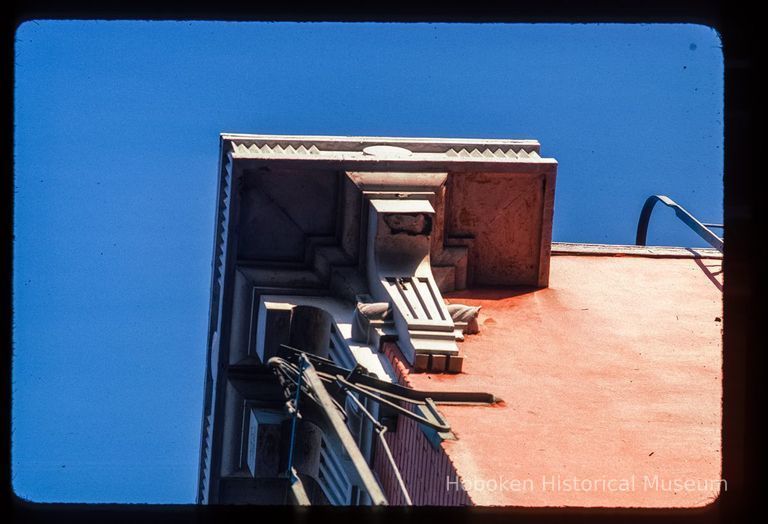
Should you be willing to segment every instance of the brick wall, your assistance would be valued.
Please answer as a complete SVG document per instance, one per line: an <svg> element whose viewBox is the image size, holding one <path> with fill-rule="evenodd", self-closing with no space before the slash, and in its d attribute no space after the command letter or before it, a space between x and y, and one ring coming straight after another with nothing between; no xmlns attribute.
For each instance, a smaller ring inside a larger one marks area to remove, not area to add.
<svg viewBox="0 0 768 524"><path fill-rule="evenodd" d="M414 505L430 505L443 506L472 505L470 498L460 485L456 483L458 476L450 460L442 448L437 449L429 442L415 420L400 416L398 418L396 432L386 433L385 437ZM373 468L391 505L401 505L405 503L392 467L379 441L377 441ZM396 344L391 342L384 342L382 349L392 364L400 385L411 386L408 377L410 369ZM452 483L449 490L448 478Z"/></svg>

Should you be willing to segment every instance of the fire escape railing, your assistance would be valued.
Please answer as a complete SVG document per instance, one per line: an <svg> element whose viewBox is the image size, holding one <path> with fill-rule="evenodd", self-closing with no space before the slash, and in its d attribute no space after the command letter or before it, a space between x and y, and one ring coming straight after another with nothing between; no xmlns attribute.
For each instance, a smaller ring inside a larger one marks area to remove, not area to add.
<svg viewBox="0 0 768 524"><path fill-rule="evenodd" d="M274 356L267 362L275 371L289 398L296 399L287 401L288 409L293 417L289 457L293 457L293 448L295 444L295 429L301 414L299 407L299 399L305 397L306 401L312 401L319 407L325 418L328 430L347 453L352 464L351 473L353 477L370 498L372 505L387 505L386 498L342 417L343 409L330 395L324 386L321 378L306 356L300 355L298 359L298 367L284 359ZM302 504L310 504L296 471L289 460L289 470L290 486L296 499Z"/></svg>
<svg viewBox="0 0 768 524"><path fill-rule="evenodd" d="M724 229L723 224L717 224L703 223L696 219L694 216L673 200L664 195L651 195L645 202L640 215L637 228L636 239L636 245L641 246L646 246L648 225L650 220L651 214L656 203L660 201L665 205L673 209L678 219L680 220L709 244L722 253L724 244L723 238L716 235L710 228L715 228Z"/></svg>
<svg viewBox="0 0 768 524"><path fill-rule="evenodd" d="M329 360L285 345L280 345L294 354L290 358L272 357L268 363L276 374L284 390L288 411L293 418L291 429L291 438L287 473L295 500L302 505L310 503L292 463L297 421L302 418L300 403L311 402L320 410L329 430L351 460L352 468L351 475L368 495L373 505L384 505L388 503L369 466L345 422L346 416L345 410L326 389L326 385L334 388L351 400L371 423L391 466L406 505L413 504L410 495L384 435L388 429L365 406L357 396L365 397L398 414L409 418L438 432L448 432L451 428L436 408L436 404L491 404L501 401L492 394L480 392L421 391L377 379L359 364L353 369L342 368ZM422 416L400 405L400 402L425 407L427 416Z"/></svg>

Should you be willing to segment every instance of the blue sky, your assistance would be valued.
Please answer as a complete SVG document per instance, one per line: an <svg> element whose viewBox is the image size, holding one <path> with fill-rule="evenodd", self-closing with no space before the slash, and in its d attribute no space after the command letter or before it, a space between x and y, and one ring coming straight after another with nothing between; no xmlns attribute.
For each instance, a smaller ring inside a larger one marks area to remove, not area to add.
<svg viewBox="0 0 768 524"><path fill-rule="evenodd" d="M719 37L713 29L695 25L538 25L32 21L21 25L16 33L12 419L12 480L17 495L36 501L187 503L194 501L197 475L219 132L245 133L538 139L544 155L559 160L554 226L555 241L631 244L642 201L652 193L667 193L703 221L722 222L723 118L723 63ZM704 246L666 209L657 209L649 231L649 244Z"/></svg>

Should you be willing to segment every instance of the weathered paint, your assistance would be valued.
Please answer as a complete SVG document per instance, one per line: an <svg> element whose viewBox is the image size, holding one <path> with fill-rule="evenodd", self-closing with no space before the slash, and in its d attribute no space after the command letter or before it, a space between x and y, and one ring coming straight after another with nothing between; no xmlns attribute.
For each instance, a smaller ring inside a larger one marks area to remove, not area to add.
<svg viewBox="0 0 768 524"><path fill-rule="evenodd" d="M468 336L459 347L465 359L462 375L411 374L406 379L414 388L490 392L505 400L495 406L439 406L459 440L442 442L450 462L464 482L473 504L527 506L683 507L704 506L716 498L721 482L722 310L720 260L638 258L636 257L554 256L549 289L474 289L448 294L449 299L480 306L480 334ZM695 489L687 489L684 481L697 481Z"/></svg>

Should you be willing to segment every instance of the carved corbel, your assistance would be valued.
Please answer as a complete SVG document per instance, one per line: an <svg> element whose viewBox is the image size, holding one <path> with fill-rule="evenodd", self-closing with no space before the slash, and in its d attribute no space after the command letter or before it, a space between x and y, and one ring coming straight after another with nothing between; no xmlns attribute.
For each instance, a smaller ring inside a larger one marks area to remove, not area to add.
<svg viewBox="0 0 768 524"><path fill-rule="evenodd" d="M393 324L392 315L392 308L388 302L378 302L372 303L358 302L353 315L351 336L354 341L368 344L376 338L375 328L383 329Z"/></svg>
<svg viewBox="0 0 768 524"><path fill-rule="evenodd" d="M464 334L475 334L479 333L478 317L481 306L472 306L461 304L448 304L447 309L454 322L456 329L461 331Z"/></svg>
<svg viewBox="0 0 768 524"><path fill-rule="evenodd" d="M432 274L430 263L430 236L434 211L432 205L426 199L372 199L370 203L367 242L367 275L370 292L375 301L391 303L400 349L411 364L415 364L417 355L427 355L435 354L447 357L459 354L454 335L455 326Z"/></svg>

